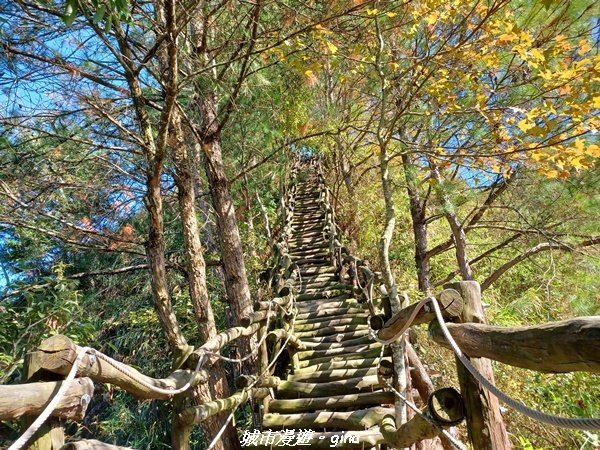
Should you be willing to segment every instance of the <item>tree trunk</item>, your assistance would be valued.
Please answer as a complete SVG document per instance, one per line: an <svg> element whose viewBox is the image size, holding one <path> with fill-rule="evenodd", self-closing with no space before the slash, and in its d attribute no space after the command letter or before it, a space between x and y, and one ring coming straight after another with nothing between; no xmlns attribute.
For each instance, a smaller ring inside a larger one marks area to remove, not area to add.
<svg viewBox="0 0 600 450"><path fill-rule="evenodd" d="M415 241L415 262L417 271L418 283L418 288L428 296L430 293L430 272L429 259L427 253L428 242L427 227L425 220L425 209L424 204L421 200L419 191L414 174L414 167L410 158L407 154L403 154L402 159L406 181L406 188L409 199L413 230Z"/></svg>
<svg viewBox="0 0 600 450"><path fill-rule="evenodd" d="M253 307L246 272L243 247L235 214L235 209L231 198L228 180L225 173L220 142L218 134L217 102L214 94L207 94L199 98L199 104L202 120L202 148L205 159L205 168L213 205L215 211L225 278L225 286L227 298L231 308L234 322L238 323L241 318L253 312ZM242 341L241 355L248 355L256 342L256 337ZM244 361L243 367L249 372L253 371L256 362L254 357Z"/></svg>
<svg viewBox="0 0 600 450"><path fill-rule="evenodd" d="M235 214L235 209L231 198L228 180L225 173L219 136L214 134L218 128L217 105L215 95L207 94L200 99L200 108L203 120L202 147L205 158L205 168L212 200L216 215L226 281L227 294L235 313L236 318L238 319L253 311L249 287L247 280L242 243Z"/></svg>
<svg viewBox="0 0 600 450"><path fill-rule="evenodd" d="M196 321L198 325L198 332L201 342L205 342L217 334L213 313L208 294L206 280L206 266L202 250L198 225L196 216L194 182L191 171L191 163L185 144L180 140L174 155L175 169L175 181L178 191L178 199L180 208L187 268L189 292L194 309ZM216 398L224 398L229 396L229 388L225 371L221 362L216 362L209 372L209 383L199 385L194 388L194 397L204 403ZM212 441L223 425L227 415L221 415L210 418L201 425L207 440ZM240 448L235 427L230 424L215 448L220 450ZM189 442L189 433L192 427L184 426L177 427L179 421L175 420L173 430L174 448L185 449Z"/></svg>
<svg viewBox="0 0 600 450"><path fill-rule="evenodd" d="M161 170L149 170L147 181L147 192L144 202L149 215L149 222L148 237L145 246L151 277L150 281L154 302L161 325L175 353L175 359L180 359L186 352L187 342L180 329L173 310L169 293L166 273L165 246L162 201L160 186Z"/></svg>
<svg viewBox="0 0 600 450"><path fill-rule="evenodd" d="M385 149L385 145L380 138L380 174L385 205L386 217L385 227L379 242L379 255L383 278L388 295L393 315L398 313L402 307L394 276L392 272L389 257L389 250L395 226L395 210L393 199L388 167L389 163ZM396 376L398 390L402 395L406 395L408 384L405 362L404 343L404 337L396 343L392 345L394 368ZM396 401L396 418L398 426L404 424L407 419L407 415L406 406L400 401Z"/></svg>
<svg viewBox="0 0 600 450"><path fill-rule="evenodd" d="M450 226L455 246L456 256L458 267L460 271L462 279L466 281L473 280L472 272L470 266L467 251L466 237L464 229L457 217L452 204L446 193L440 192L440 197L443 207L445 216ZM441 180L439 171L435 165L430 162L432 176L439 184Z"/></svg>
<svg viewBox="0 0 600 450"><path fill-rule="evenodd" d="M457 369L462 395L465 402L468 434L474 449L479 450L507 450L512 448L500 411L498 399L489 392L483 389L462 363L457 360ZM465 302L465 306L462 317L462 322L486 323L481 304L481 292L478 283L471 281L461 281L447 286L457 290L462 295ZM494 385L494 379L491 361L483 358L470 358L473 366Z"/></svg>

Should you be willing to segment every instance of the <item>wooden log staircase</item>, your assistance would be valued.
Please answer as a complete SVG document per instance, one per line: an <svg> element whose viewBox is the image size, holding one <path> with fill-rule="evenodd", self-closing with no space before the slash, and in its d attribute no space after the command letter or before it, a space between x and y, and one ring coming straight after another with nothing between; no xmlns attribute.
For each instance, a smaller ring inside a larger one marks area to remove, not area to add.
<svg viewBox="0 0 600 450"><path fill-rule="evenodd" d="M296 350L293 354L286 379L277 386L274 399L268 401L262 424L263 430L303 429L318 430L320 436L328 432L342 432L348 430L366 430L380 423L384 416L394 414L394 394L383 390L384 385L378 374L378 367L391 368L389 348L382 350L382 345L373 341L369 334L367 319L369 312L366 303L361 303L352 284L341 281L328 238L325 203L322 201L318 173L312 171L300 173L296 188L288 249L292 267L297 273L294 284L296 316L290 332L296 337ZM367 433L368 440L374 443L378 433ZM330 437L326 438L327 445L331 445ZM268 442L268 434L261 441Z"/></svg>

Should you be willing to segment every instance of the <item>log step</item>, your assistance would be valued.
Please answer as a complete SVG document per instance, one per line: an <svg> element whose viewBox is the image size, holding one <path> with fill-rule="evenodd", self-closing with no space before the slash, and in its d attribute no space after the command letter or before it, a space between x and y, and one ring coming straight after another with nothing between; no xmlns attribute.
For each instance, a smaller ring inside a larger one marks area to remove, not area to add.
<svg viewBox="0 0 600 450"><path fill-rule="evenodd" d="M310 321L297 321L294 325L294 329L297 333L299 335L304 332L316 330L326 327L334 327L352 325L367 325L367 316L355 316L353 317L347 317L336 319L329 319Z"/></svg>
<svg viewBox="0 0 600 450"><path fill-rule="evenodd" d="M300 361L308 360L310 363L316 358L320 358L330 356L336 356L344 354L353 353L368 354L368 352L381 349L382 345L378 342L362 344L360 345L316 350L314 349L298 352L297 355Z"/></svg>
<svg viewBox="0 0 600 450"><path fill-rule="evenodd" d="M268 413L263 416L263 428L268 429L285 429L294 428L317 429L321 428L351 430L365 430L379 424L385 415L394 415L394 408L385 408L380 406L362 410L347 412L320 412L293 414L284 414Z"/></svg>
<svg viewBox="0 0 600 450"><path fill-rule="evenodd" d="M296 320L307 320L319 318L333 318L339 316L346 316L350 314L355 315L366 314L365 310L361 308L320 308L316 311L312 311L298 314L297 313Z"/></svg>
<svg viewBox="0 0 600 450"><path fill-rule="evenodd" d="M280 400L272 400L269 404L269 411L272 413L297 413L321 410L325 410L329 411L351 407L359 406L364 407L386 404L393 404L394 400L394 393L380 391L379 392L329 396L325 397L315 398L288 399Z"/></svg>
<svg viewBox="0 0 600 450"><path fill-rule="evenodd" d="M324 336L328 336L336 334L362 330L368 330L367 325L345 325L343 326L325 327L320 329L303 332L299 332L295 333L302 341L305 338L317 337Z"/></svg>
<svg viewBox="0 0 600 450"><path fill-rule="evenodd" d="M301 275L302 276L319 274L332 273L336 273L336 269L333 265L328 267L321 267L309 268L301 269L300 273Z"/></svg>
<svg viewBox="0 0 600 450"><path fill-rule="evenodd" d="M363 336L359 337L353 339L351 338L346 339L339 342L327 342L321 343L313 342L309 342L305 340L300 341L307 349L314 350L332 349L341 348L353 347L354 346L368 344L373 342L372 338L367 334Z"/></svg>
<svg viewBox="0 0 600 450"><path fill-rule="evenodd" d="M326 344L339 343L364 337L368 335L368 329L366 330L356 331L345 333L340 333L328 336L307 338L303 338L302 341L311 343Z"/></svg>
<svg viewBox="0 0 600 450"><path fill-rule="evenodd" d="M277 387L277 396L280 398L296 398L300 396L306 398L322 397L332 395L336 395L357 394L363 392L372 392L383 387L384 383L375 373L374 375L364 376L328 382L315 383L311 383L291 381L282 381Z"/></svg>
<svg viewBox="0 0 600 450"><path fill-rule="evenodd" d="M347 295L342 296L334 299L322 300L308 301L296 304L299 313L305 313L317 311L321 309L336 308L359 307L359 304L357 300Z"/></svg>
<svg viewBox="0 0 600 450"><path fill-rule="evenodd" d="M332 360L332 361L302 368L296 368L293 375L297 375L305 373L311 373L317 371L340 369L345 369L362 368L376 366L383 360L391 362L391 359L387 357L382 358L377 357L373 358L340 360Z"/></svg>
<svg viewBox="0 0 600 450"><path fill-rule="evenodd" d="M331 362L334 361L343 361L350 360L354 359L375 358L381 355L381 348L375 348L361 354L353 353L344 353L339 355L333 356L318 357L307 360L302 360L298 361L297 366L299 368L304 368L318 365L318 364ZM386 347L383 352L383 356L391 356L391 349L388 347Z"/></svg>
<svg viewBox="0 0 600 450"><path fill-rule="evenodd" d="M375 365L374 367L370 367L354 369L338 369L319 371L288 375L287 381L292 381L310 383L326 382L359 377L364 377L373 375L377 375L377 368Z"/></svg>

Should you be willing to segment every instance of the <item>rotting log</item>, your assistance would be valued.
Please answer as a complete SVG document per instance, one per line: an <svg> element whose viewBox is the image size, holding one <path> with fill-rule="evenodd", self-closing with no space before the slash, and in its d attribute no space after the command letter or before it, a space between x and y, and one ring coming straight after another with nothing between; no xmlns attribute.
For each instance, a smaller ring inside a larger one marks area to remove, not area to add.
<svg viewBox="0 0 600 450"><path fill-rule="evenodd" d="M465 417L464 404L460 395L457 391L452 388L445 388L436 391L430 396L427 403L427 407L424 412L438 427L418 414L398 428L397 429L395 419L392 415L384 417L380 424L380 430L386 442L397 448L404 448L412 445L425 439L430 439L440 434L439 428L446 428L456 425L462 421Z"/></svg>
<svg viewBox="0 0 600 450"><path fill-rule="evenodd" d="M321 410L332 410L346 408L354 408L358 407L377 406L385 404L393 404L395 399L394 393L385 391L379 391L377 392L371 392L355 394L337 395L332 395L325 397L309 398L287 399L279 399L270 401L269 406L270 412L277 413L297 413Z"/></svg>
<svg viewBox="0 0 600 450"><path fill-rule="evenodd" d="M378 339L387 340L398 337L398 333L404 328L411 316L417 308L420 308L411 324L413 326L429 322L435 319L435 314L432 308L427 304L420 307L418 302L410 305L402 309L389 320L385 324L377 333ZM439 294L437 299L444 318L454 318L459 316L463 310L463 300L459 292L453 289L446 289Z"/></svg>
<svg viewBox="0 0 600 450"><path fill-rule="evenodd" d="M61 387L64 381L51 381L12 385L0 385L0 420L13 420L25 415L39 415ZM82 420L90 400L93 395L94 387L92 380L86 377L74 379L70 384L64 395L51 415L63 419Z"/></svg>
<svg viewBox="0 0 600 450"><path fill-rule="evenodd" d="M473 323L447 324L450 333L462 351L469 357L481 357L499 361L506 364L542 372L558 373L579 371L600 372L600 352L597 346L600 341L600 316L589 316L532 326L512 327L504 327ZM449 348L438 323L432 322L429 329L430 334L437 343Z"/></svg>
<svg viewBox="0 0 600 450"><path fill-rule="evenodd" d="M70 442L63 446L61 450L135 450L130 447L125 447L108 444L101 442L97 440L82 440L78 441Z"/></svg>
<svg viewBox="0 0 600 450"><path fill-rule="evenodd" d="M268 388L252 388L240 391L227 398L215 400L201 405L188 408L183 411L179 414L180 420L184 423L192 423L199 424L208 418L225 411L230 411L252 398L257 399L262 399L271 394Z"/></svg>
<svg viewBox="0 0 600 450"><path fill-rule="evenodd" d="M263 426L268 429L305 428L323 428L349 430L365 430L380 423L383 417L393 413L393 409L379 406L360 410L345 412L337 412L325 411L308 413L288 414L266 414L263 421Z"/></svg>
<svg viewBox="0 0 600 450"><path fill-rule="evenodd" d="M83 359L78 371L96 382L108 383L118 386L137 397L148 399L167 399L171 396L155 392L144 386L102 359L97 357L91 358L89 352ZM67 337L62 335L56 335L42 342L38 348L32 353L36 358L41 369L67 376L80 348ZM176 370L165 379L156 379L149 377L122 363L115 361L114 364L148 383L153 386L165 389L177 389L185 385L189 380L193 372L186 370ZM196 382L202 381L201 377L197 377Z"/></svg>

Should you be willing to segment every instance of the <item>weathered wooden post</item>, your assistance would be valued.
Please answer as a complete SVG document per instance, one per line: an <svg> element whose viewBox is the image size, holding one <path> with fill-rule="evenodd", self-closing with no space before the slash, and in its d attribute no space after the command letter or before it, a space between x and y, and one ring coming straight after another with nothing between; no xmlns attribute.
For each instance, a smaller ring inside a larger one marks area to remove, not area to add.
<svg viewBox="0 0 600 450"><path fill-rule="evenodd" d="M505 450L512 449L500 411L498 399L484 389L473 377L457 358L457 370L462 396L465 402L467 425L469 438L475 450ZM462 314L459 318L461 322L486 323L481 300L481 291L479 283L472 281L463 281L443 286L447 288L452 288L460 293L464 301L464 306ZM472 365L493 384L494 378L490 360L482 358L471 358Z"/></svg>
<svg viewBox="0 0 600 450"><path fill-rule="evenodd" d="M50 417L42 426L30 441L27 447L30 450L58 450L64 446L65 440L64 429L60 419ZM27 354L25 358L24 368L25 380L28 383L42 381L49 381L60 380L62 377L47 371L43 369L43 356L37 350ZM22 431L24 432L34 421L36 417L25 417L22 421L23 426Z"/></svg>

